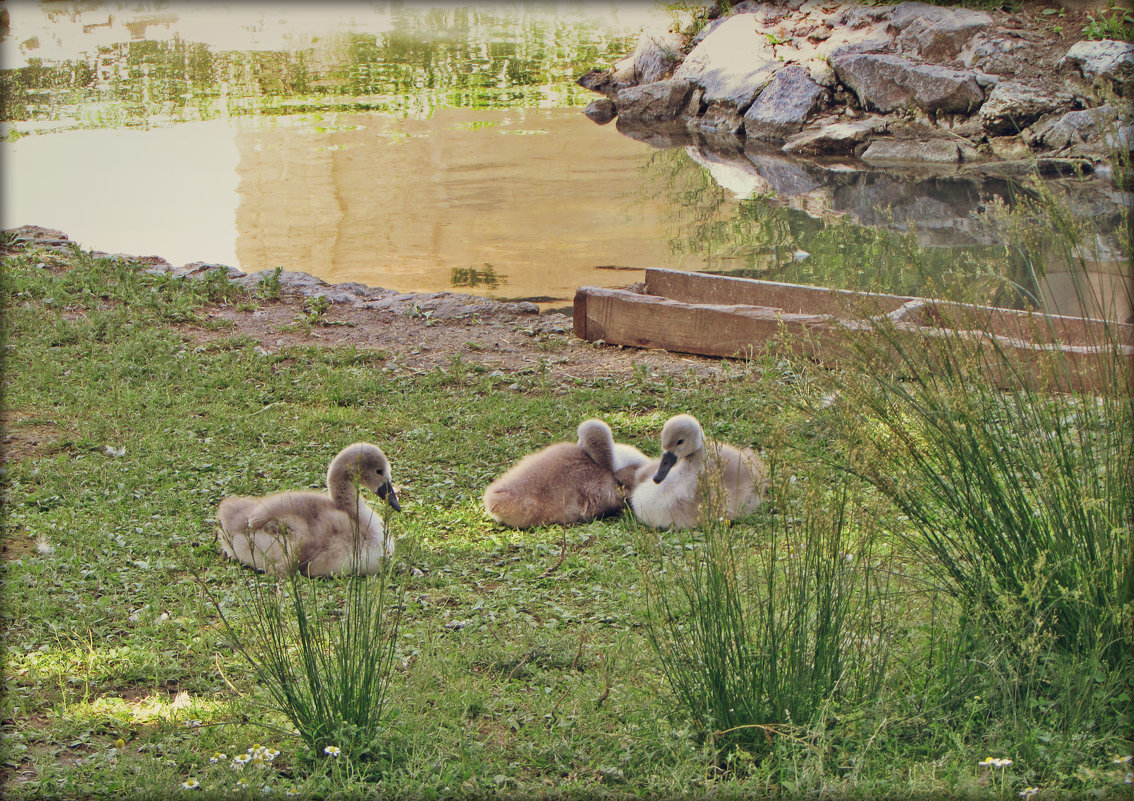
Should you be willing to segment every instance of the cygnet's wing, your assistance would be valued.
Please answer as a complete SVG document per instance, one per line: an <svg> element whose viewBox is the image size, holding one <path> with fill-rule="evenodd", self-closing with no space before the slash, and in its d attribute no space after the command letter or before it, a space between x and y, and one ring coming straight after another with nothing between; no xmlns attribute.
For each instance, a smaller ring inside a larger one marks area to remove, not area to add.
<svg viewBox="0 0 1134 801"><path fill-rule="evenodd" d="M285 527L293 531L310 526L321 516L337 510L328 496L312 492L287 492L263 498L249 516L248 526L255 531L274 524L275 527Z"/></svg>
<svg viewBox="0 0 1134 801"><path fill-rule="evenodd" d="M230 536L247 530L250 517L262 499L254 497L240 496L231 496L222 500L218 507L217 514L217 522L224 533Z"/></svg>

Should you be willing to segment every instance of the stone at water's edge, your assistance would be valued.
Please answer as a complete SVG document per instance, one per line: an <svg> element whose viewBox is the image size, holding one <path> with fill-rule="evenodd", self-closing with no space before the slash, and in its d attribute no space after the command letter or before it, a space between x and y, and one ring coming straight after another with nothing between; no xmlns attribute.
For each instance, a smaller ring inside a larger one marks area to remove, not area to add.
<svg viewBox="0 0 1134 801"><path fill-rule="evenodd" d="M615 102L620 118L629 123L661 123L673 121L683 109L693 87L687 80L671 79L619 90Z"/></svg>
<svg viewBox="0 0 1134 801"><path fill-rule="evenodd" d="M960 161L960 154L957 144L952 141L941 139L925 141L905 141L882 139L874 139L860 157L867 164L881 165L894 162L910 162L954 164Z"/></svg>
<svg viewBox="0 0 1134 801"><path fill-rule="evenodd" d="M585 109L584 113L588 118L600 125L605 125L612 121L617 115L617 110L612 100L608 98L602 98L591 102Z"/></svg>
<svg viewBox="0 0 1134 801"><path fill-rule="evenodd" d="M675 29L645 32L631 55L606 74L584 76L579 83L615 99L615 112L628 122L634 138L644 141L679 140L682 126L695 136L734 136L739 140L786 142L785 152L812 156L862 154L867 144L857 123L864 111L885 114L885 134L895 140L926 142L955 139L960 160L968 163L1027 157L1101 161L1110 147L1125 147L1134 111L1113 97L1134 96L1134 44L1112 40L1081 41L1064 50L1058 25L1042 31L1031 24L1036 12L978 11L911 1L892 6L840 0L822 3L798 0L741 0L689 38L684 57L675 49ZM1109 107L1110 125L1092 124L1067 112ZM933 143L923 150L926 161L953 161L949 149ZM590 117L604 123L609 107L587 109ZM692 88L686 95L666 81L687 81ZM652 125L666 127L655 134L644 129ZM902 153L914 156L919 149L909 146ZM1063 22L1080 26L1082 18Z"/></svg>
<svg viewBox="0 0 1134 801"><path fill-rule="evenodd" d="M832 65L839 79L855 93L863 107L886 113L914 106L928 113L972 113L984 102L984 95L971 72L918 63L902 57L873 54L862 54L832 58Z"/></svg>
<svg viewBox="0 0 1134 801"><path fill-rule="evenodd" d="M748 138L759 139L781 140L801 131L806 121L821 109L826 91L811 78L807 69L797 64L781 68L772 80L759 95L744 116L744 129Z"/></svg>
<svg viewBox="0 0 1134 801"><path fill-rule="evenodd" d="M852 155L858 145L865 142L877 131L885 128L885 121L878 118L860 121L829 124L817 130L803 132L789 139L783 148L784 152L795 155Z"/></svg>

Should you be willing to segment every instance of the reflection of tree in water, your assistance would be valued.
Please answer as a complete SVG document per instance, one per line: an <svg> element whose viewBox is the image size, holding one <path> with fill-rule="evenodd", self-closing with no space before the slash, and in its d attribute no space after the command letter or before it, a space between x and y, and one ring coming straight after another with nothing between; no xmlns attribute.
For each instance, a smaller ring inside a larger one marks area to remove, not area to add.
<svg viewBox="0 0 1134 801"><path fill-rule="evenodd" d="M207 45L182 41L129 41L99 48L84 59L53 63L32 59L27 67L0 71L0 117L7 122L75 116L87 127L148 124L152 122L212 119L231 115L335 110L427 113L439 106L493 108L547 104L569 107L594 96L574 83L574 78L596 64L611 63L633 47L632 37L611 32L603 24L578 17L558 18L548 14L526 13L519 5L506 15L488 8L430 9L409 6L393 11L393 29L385 34L341 33L319 38L307 49L280 51L214 51Z"/></svg>
<svg viewBox="0 0 1134 801"><path fill-rule="evenodd" d="M498 275L492 265L486 263L481 268L473 267L456 267L451 269L450 280L450 286L457 288L470 288L485 287L494 288L506 280L505 276Z"/></svg>
<svg viewBox="0 0 1134 801"><path fill-rule="evenodd" d="M958 247L928 246L919 241L917 221L886 227L859 224L850 214L811 214L787 204L800 200L765 194L737 201L681 149L659 150L649 158L645 193L650 199L667 199L670 246L674 253L696 255L703 259L708 272L845 289L948 298L1012 307L1028 306L1035 295L1035 276L1029 265L1022 263L1010 238L993 244Z"/></svg>

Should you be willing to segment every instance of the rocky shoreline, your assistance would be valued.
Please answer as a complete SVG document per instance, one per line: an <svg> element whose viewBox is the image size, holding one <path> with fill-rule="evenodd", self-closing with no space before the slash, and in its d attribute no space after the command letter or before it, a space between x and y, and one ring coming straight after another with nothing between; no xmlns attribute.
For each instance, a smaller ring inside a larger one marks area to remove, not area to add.
<svg viewBox="0 0 1134 801"><path fill-rule="evenodd" d="M595 70L581 77L578 83L605 96L589 105L585 113L601 125L615 119L622 134L661 145L715 139L714 149L754 149L807 159L854 158L870 166L910 165L958 168L968 165L1005 172L1108 172L1107 159L1115 150L1134 150L1134 43L1112 39L1088 39L1080 32L1093 17L1082 11L1045 15L1044 6L1033 5L1018 13L962 9L908 1L891 7L816 0L744 1L724 12L717 6L706 8L699 31L692 22L643 32L633 53L608 70Z"/></svg>

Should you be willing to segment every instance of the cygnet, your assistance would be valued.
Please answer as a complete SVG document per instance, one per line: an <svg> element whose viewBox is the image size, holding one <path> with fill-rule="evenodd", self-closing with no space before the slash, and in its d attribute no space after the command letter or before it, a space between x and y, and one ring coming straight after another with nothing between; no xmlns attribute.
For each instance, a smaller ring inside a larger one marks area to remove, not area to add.
<svg viewBox="0 0 1134 801"><path fill-rule="evenodd" d="M351 573L368 574L377 573L384 559L394 552L394 538L386 532L382 520L363 499L359 488L364 487L374 492L397 512L401 508L392 484L388 460L377 446L367 443L354 443L342 450L330 464L327 475L328 492L292 491L261 497L232 496L224 499L218 507L219 538L224 554L251 567L279 576L297 570L307 576L327 576Z"/></svg>
<svg viewBox="0 0 1134 801"><path fill-rule="evenodd" d="M578 443L562 442L551 445L522 459L486 489L482 500L487 513L498 522L511 527L524 528L549 524L570 524L589 521L618 512L623 508L626 486L631 486L638 469L649 459L633 446L614 443L611 428L602 420L590 419L578 425Z"/></svg>
<svg viewBox="0 0 1134 801"><path fill-rule="evenodd" d="M699 525L707 506L712 517L732 519L755 510L762 501L767 485L764 464L751 448L739 449L731 445L705 440L700 424L692 415L682 414L668 419L661 433L663 456L638 469L630 502L632 511L640 522L655 528L683 529Z"/></svg>

